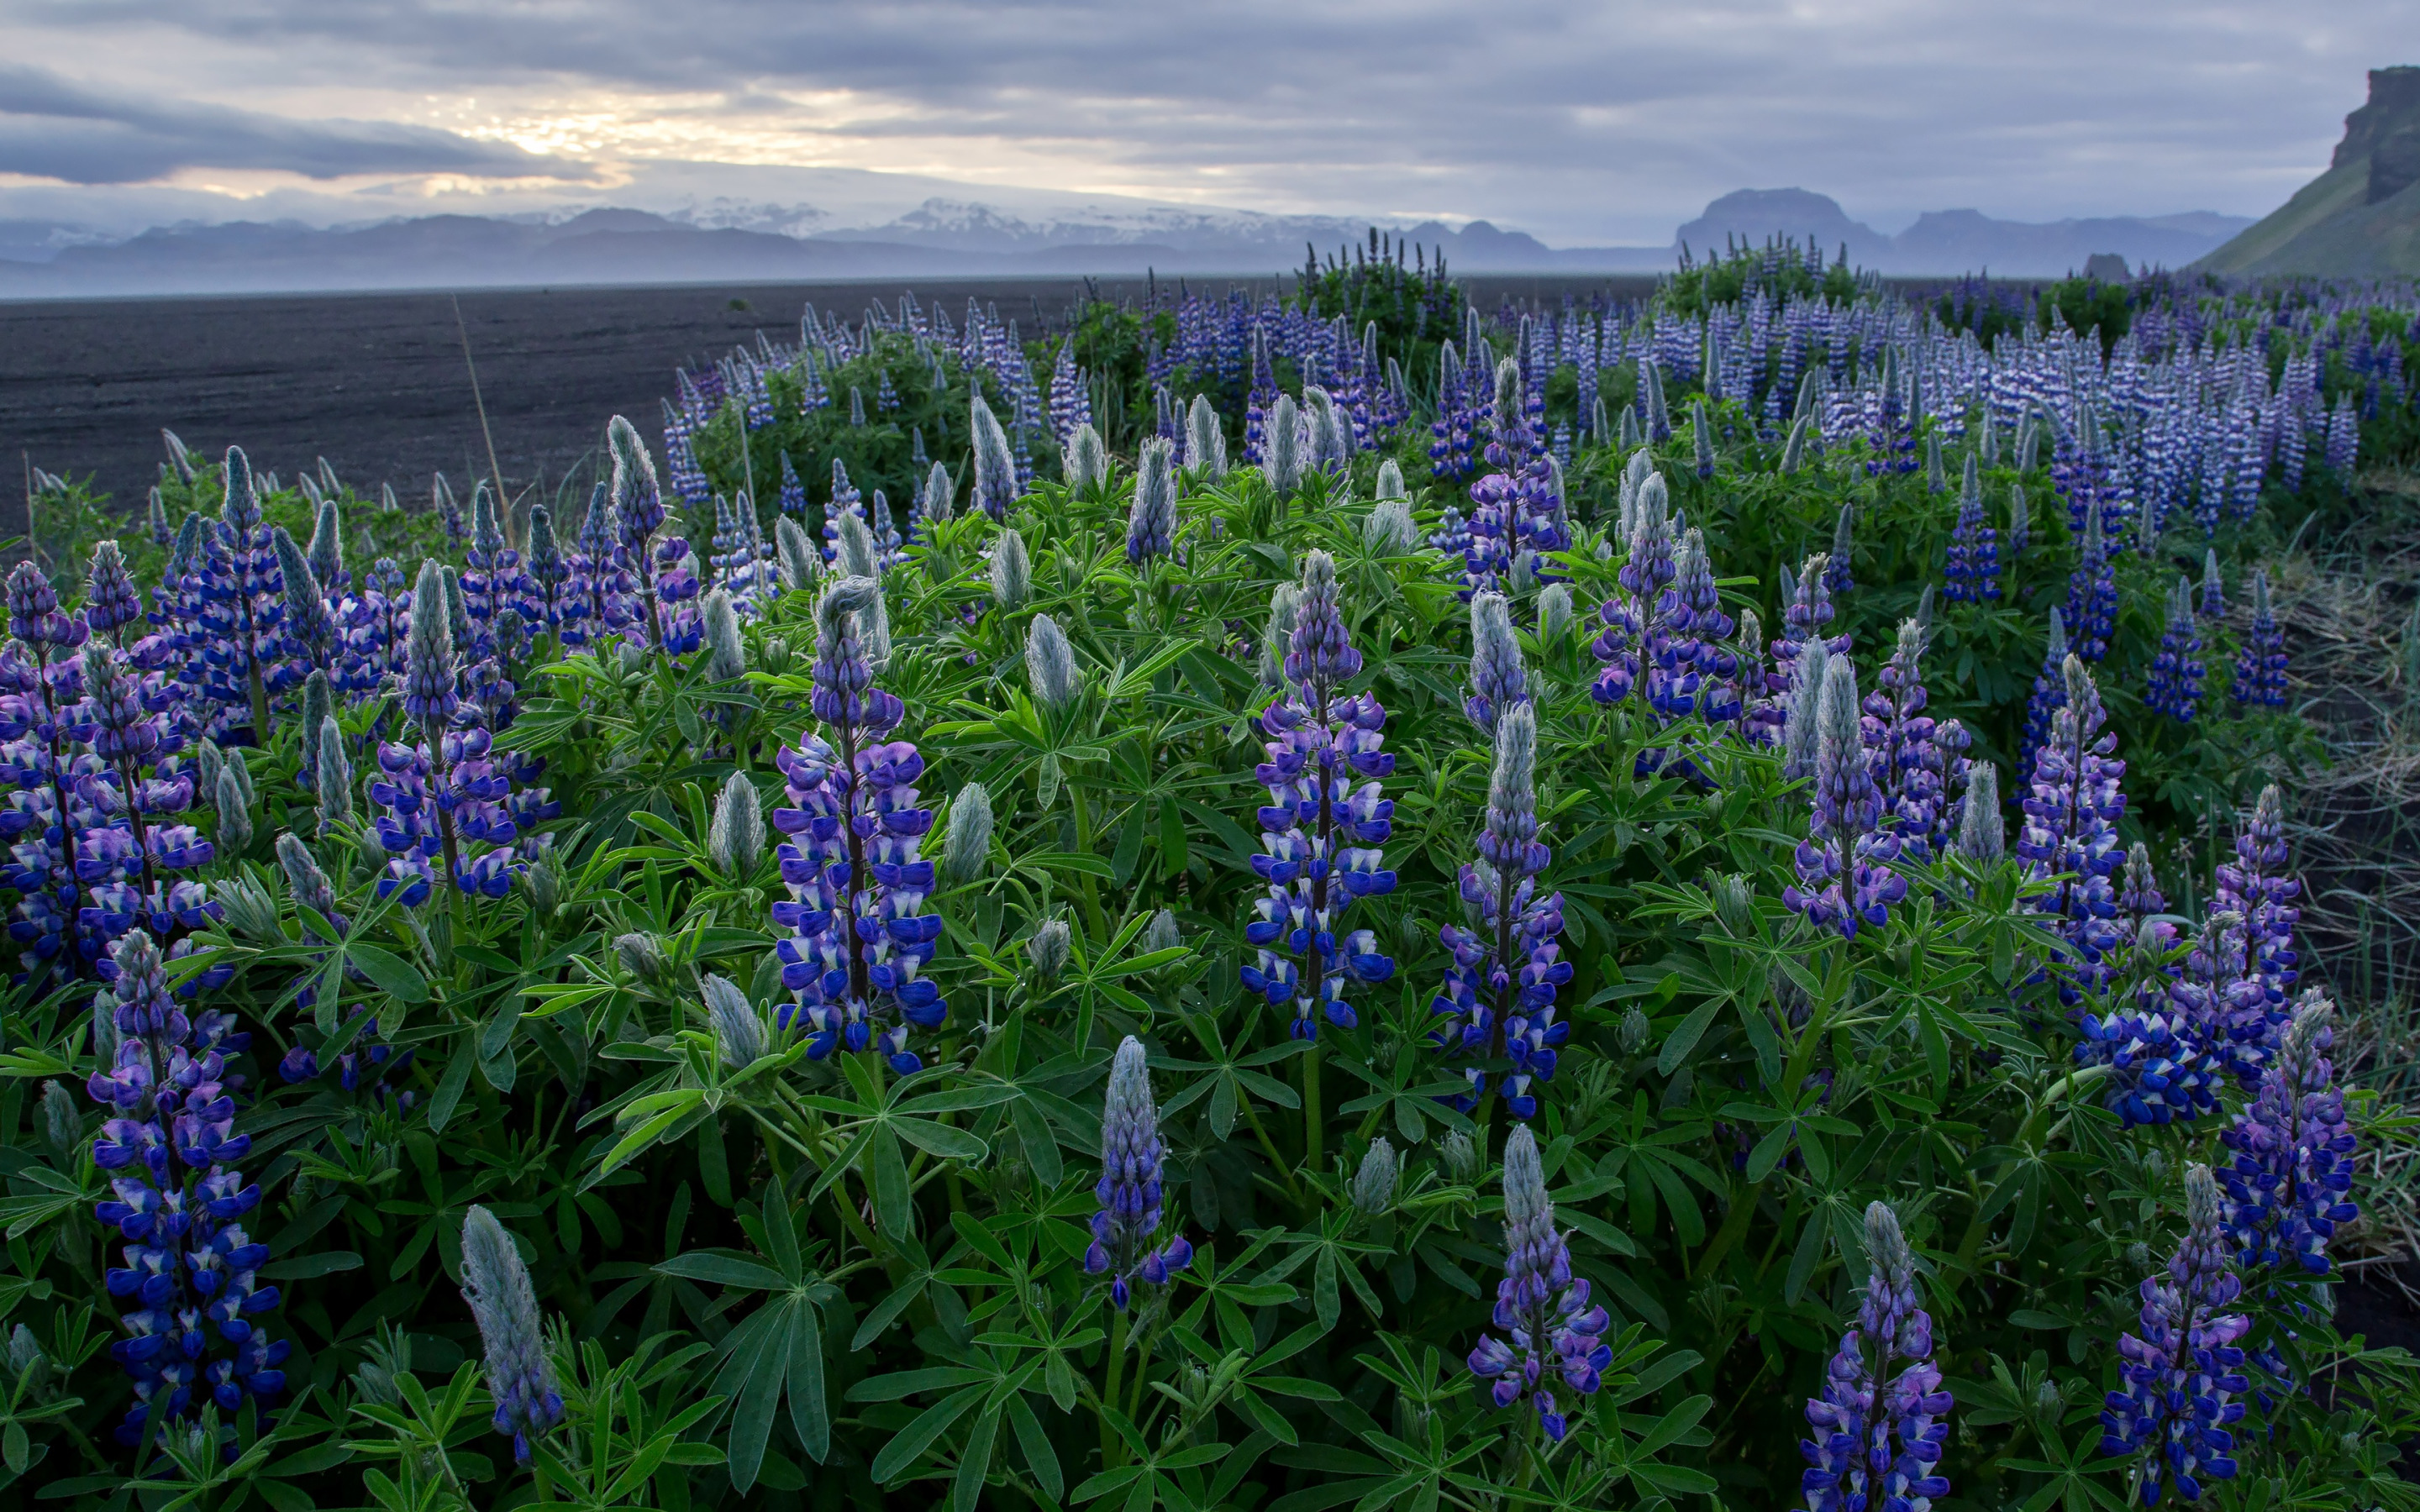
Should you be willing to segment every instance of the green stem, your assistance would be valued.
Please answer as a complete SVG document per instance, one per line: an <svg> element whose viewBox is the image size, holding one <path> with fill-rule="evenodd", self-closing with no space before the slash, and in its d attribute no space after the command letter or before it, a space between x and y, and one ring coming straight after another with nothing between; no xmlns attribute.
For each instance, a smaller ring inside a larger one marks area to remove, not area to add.
<svg viewBox="0 0 2420 1512"><path fill-rule="evenodd" d="M1240 1099L1246 1119L1269 1159L1273 1169L1283 1179L1288 1195L1298 1204L1304 1199L1294 1179L1292 1165L1281 1156L1250 1098L1247 1095Z"/></svg>
<svg viewBox="0 0 2420 1512"><path fill-rule="evenodd" d="M1316 1174L1323 1168L1324 1121L1320 1076L1323 1050L1315 1041L1303 1057L1302 1087L1305 1146L1302 1163L1305 1168Z"/></svg>
<svg viewBox="0 0 2420 1512"><path fill-rule="evenodd" d="M1096 879L1088 872L1078 873L1078 882L1086 915L1088 932L1100 946L1106 947L1110 937L1098 893ZM1067 781L1066 790L1075 821L1078 855L1092 856L1095 849L1089 809L1080 787L1072 781Z"/></svg>
<svg viewBox="0 0 2420 1512"><path fill-rule="evenodd" d="M1121 1441L1109 1422L1107 1412L1114 1409L1120 1396L1127 1327L1127 1316L1124 1309L1115 1309L1109 1342L1109 1356L1107 1365L1106 1389L1101 1398L1103 1406L1099 1423L1103 1472L1115 1467L1122 1457L1118 1453Z"/></svg>

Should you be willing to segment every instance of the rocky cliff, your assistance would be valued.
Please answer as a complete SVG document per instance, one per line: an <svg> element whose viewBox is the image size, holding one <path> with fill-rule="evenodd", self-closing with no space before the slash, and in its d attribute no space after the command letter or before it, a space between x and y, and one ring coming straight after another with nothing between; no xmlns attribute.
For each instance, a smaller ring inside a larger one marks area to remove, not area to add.
<svg viewBox="0 0 2420 1512"><path fill-rule="evenodd" d="M2420 67L2403 66L2370 71L2368 100L2346 117L2346 132L2332 155L2331 167L2276 210L2205 258L2200 266L2227 273L2382 276L2420 274Z"/></svg>

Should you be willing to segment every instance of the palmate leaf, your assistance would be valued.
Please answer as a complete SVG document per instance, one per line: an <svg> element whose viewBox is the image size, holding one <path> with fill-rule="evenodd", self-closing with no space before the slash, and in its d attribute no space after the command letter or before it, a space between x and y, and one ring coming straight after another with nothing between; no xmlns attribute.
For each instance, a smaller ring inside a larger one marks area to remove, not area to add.
<svg viewBox="0 0 2420 1512"><path fill-rule="evenodd" d="M716 1351L722 1362L713 1389L733 1403L727 1432L730 1474L733 1487L743 1493L756 1483L781 1401L786 1395L792 1429L811 1458L820 1462L830 1451L830 1427L823 1355L822 1307L840 1294L832 1281L807 1268L786 1199L777 1193L768 1195L757 1226L769 1249L768 1264L728 1251L690 1252L671 1257L654 1268L660 1274L768 1294L768 1300L727 1335Z"/></svg>

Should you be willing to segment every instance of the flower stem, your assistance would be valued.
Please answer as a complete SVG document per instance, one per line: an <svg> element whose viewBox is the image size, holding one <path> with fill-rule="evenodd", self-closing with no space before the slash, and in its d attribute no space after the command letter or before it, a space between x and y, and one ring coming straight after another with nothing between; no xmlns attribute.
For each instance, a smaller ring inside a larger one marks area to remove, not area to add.
<svg viewBox="0 0 2420 1512"><path fill-rule="evenodd" d="M1103 1471L1114 1468L1122 1457L1118 1453L1121 1441L1109 1422L1107 1412L1113 1411L1120 1395L1128 1320L1125 1309L1114 1309L1109 1342L1109 1357L1107 1364L1106 1389L1102 1395L1099 1426Z"/></svg>

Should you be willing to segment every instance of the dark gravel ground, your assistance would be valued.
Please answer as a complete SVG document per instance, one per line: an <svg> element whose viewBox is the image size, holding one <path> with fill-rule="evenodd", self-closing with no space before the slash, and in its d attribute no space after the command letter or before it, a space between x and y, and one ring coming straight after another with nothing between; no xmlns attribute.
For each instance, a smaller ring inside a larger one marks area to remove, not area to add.
<svg viewBox="0 0 2420 1512"><path fill-rule="evenodd" d="M460 479L487 472L487 458L461 343L467 330L501 469L512 489L540 479L551 485L599 449L608 418L625 412L652 436L675 366L752 339L756 330L791 342L805 301L855 319L876 298L895 307L899 285L860 284L490 289L471 291L0 302L0 445L50 472L95 479L121 505L142 500L165 455L157 432L168 426L202 455L241 443L257 466L291 478L325 455L346 482L365 495L391 482L409 502L426 499L432 471ZM918 285L919 300L960 313L970 295L1020 316L1026 331L1063 319L1080 285L1057 278ZM1606 288L1636 297L1652 280L1521 278L1471 280L1479 300L1548 300ZM0 488L0 532L24 529L22 488ZM1140 282L1101 282L1109 297L1140 297ZM1196 286L1255 286L1249 280L1194 280Z"/></svg>

